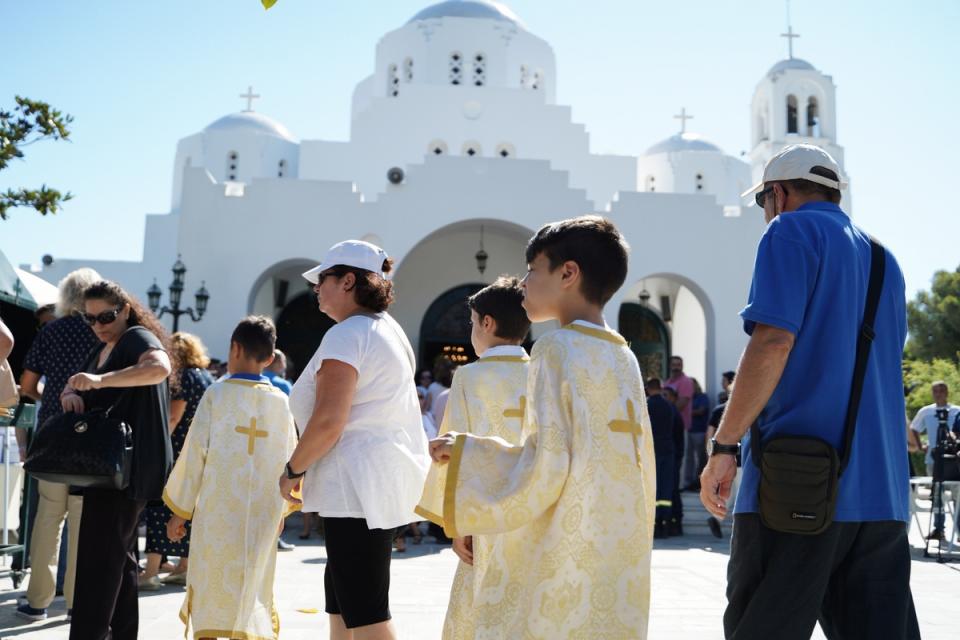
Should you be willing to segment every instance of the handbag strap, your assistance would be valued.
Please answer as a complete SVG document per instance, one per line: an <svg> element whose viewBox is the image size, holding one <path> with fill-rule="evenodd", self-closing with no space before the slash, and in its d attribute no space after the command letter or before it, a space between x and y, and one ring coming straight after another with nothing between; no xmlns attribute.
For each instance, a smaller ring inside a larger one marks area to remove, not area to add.
<svg viewBox="0 0 960 640"><path fill-rule="evenodd" d="M844 423L843 448L841 455L839 473L842 474L849 462L870 351L875 335L874 324L883 286L886 261L886 249L871 237L871 266L863 318L857 341L856 353L851 390ZM756 420L751 427L751 452L754 463L759 466L761 433Z"/></svg>

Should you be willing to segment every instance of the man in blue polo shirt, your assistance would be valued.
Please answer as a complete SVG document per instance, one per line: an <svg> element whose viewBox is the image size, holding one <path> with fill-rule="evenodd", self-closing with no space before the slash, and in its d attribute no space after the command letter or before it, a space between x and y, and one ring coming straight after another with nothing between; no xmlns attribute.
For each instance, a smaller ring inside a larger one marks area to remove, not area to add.
<svg viewBox="0 0 960 640"><path fill-rule="evenodd" d="M784 534L764 526L757 512L759 470L752 456L748 436L744 444L741 483L735 508L724 629L727 639L809 638L817 619L829 638L920 638L910 587L910 551L907 536L909 494L901 360L907 330L904 279L895 258L887 251L884 280L849 463L841 479L833 524L819 535ZM701 477L701 499L710 512L722 519L736 469L735 448L756 419L763 441L783 434L820 437L840 451L871 264L871 241L839 207L842 186L838 164L822 149L809 145L791 145L772 158L765 168L763 181L752 190L769 224L759 244L748 304L741 314L750 339L736 374L736 384L714 439L710 459Z"/></svg>

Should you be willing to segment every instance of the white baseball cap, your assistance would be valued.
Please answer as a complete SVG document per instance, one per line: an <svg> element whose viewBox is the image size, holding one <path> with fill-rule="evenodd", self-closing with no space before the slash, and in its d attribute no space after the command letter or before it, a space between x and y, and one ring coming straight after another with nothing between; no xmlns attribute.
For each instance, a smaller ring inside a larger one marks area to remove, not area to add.
<svg viewBox="0 0 960 640"><path fill-rule="evenodd" d="M348 240L333 245L327 252L320 264L302 274L305 279L314 284L318 283L320 273L338 265L349 266L370 271L384 277L383 264L388 257L384 250L374 244L359 240Z"/></svg>
<svg viewBox="0 0 960 640"><path fill-rule="evenodd" d="M835 189L840 190L846 187L847 183L841 180L834 180L811 171L816 167L830 170L840 177L841 173L839 166L829 153L819 147L808 144L794 144L785 148L769 160L765 167L762 181L740 195L746 197L761 191L765 183L770 182L798 179L805 179Z"/></svg>

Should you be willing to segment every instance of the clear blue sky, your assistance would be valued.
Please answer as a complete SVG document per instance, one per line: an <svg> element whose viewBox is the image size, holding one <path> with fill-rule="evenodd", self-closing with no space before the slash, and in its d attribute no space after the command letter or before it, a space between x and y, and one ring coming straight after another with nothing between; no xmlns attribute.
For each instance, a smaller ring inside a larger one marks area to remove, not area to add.
<svg viewBox="0 0 960 640"><path fill-rule="evenodd" d="M26 160L0 173L0 188L48 184L76 194L59 215L43 218L31 210L16 210L0 226L0 248L13 263L38 263L41 256L140 259L145 214L168 212L175 143L244 104L237 96L251 84L262 96L255 108L283 122L301 139L348 139L349 103L354 85L372 71L376 41L431 2L425 0L282 0L267 13L257 0L173 0L153 2L49 0L41 2L0 2L4 60L0 67L0 105L11 107L16 94L47 101L75 117L71 143L41 143L28 148ZM801 35L794 53L833 77L837 86L839 143L846 148L846 167L852 183L856 220L893 250L905 270L908 294L927 286L935 269L955 269L960 261L960 214L957 193L956 118L960 95L960 2L949 0L910 2L793 0L793 29ZM749 104L756 83L773 63L786 56L784 2L774 0L655 2L651 0L513 0L507 3L534 33L551 43L558 60L558 102L572 106L575 121L587 125L594 151L636 155L677 129L673 115L683 106L696 117L688 126L735 155L749 146Z"/></svg>

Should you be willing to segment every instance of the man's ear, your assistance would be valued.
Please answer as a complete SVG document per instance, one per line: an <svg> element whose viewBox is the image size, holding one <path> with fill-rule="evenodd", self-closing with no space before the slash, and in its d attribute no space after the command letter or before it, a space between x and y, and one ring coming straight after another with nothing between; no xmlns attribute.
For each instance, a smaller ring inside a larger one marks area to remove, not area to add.
<svg viewBox="0 0 960 640"><path fill-rule="evenodd" d="M356 284L356 275L351 272L347 272L344 276L341 283L344 287L344 291L349 291L353 290Z"/></svg>
<svg viewBox="0 0 960 640"><path fill-rule="evenodd" d="M576 286L578 284L581 273L579 264L572 260L568 260L559 266L561 273L561 286L564 287Z"/></svg>
<svg viewBox="0 0 960 640"><path fill-rule="evenodd" d="M484 315L481 321L481 326L485 333L493 336L496 332L496 327L497 329L496 320L490 315Z"/></svg>

